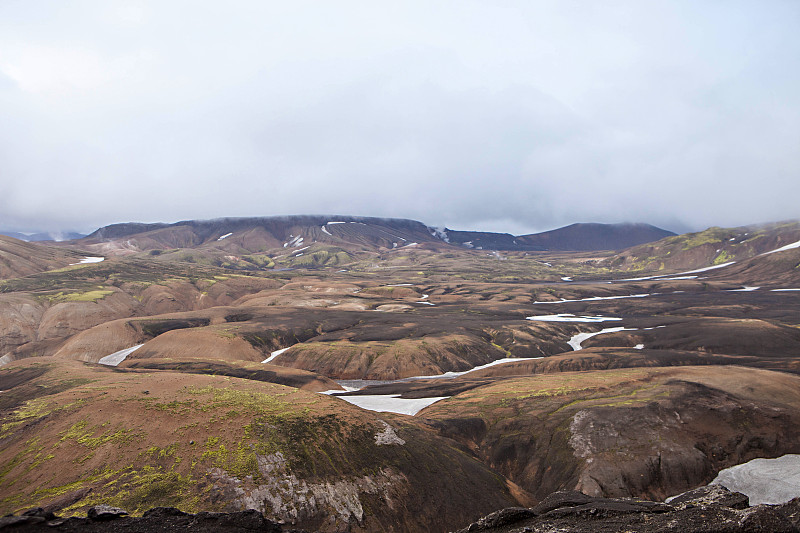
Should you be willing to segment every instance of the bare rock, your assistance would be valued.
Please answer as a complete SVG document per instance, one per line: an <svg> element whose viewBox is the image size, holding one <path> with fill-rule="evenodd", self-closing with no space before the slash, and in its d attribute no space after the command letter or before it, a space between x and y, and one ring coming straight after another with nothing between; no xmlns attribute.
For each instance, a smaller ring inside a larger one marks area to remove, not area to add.
<svg viewBox="0 0 800 533"><path fill-rule="evenodd" d="M111 520L128 515L129 513L122 509L103 504L99 504L88 509L87 516L90 520L97 521L104 521Z"/></svg>
<svg viewBox="0 0 800 533"><path fill-rule="evenodd" d="M512 524L531 517L535 516L534 510L525 508L513 507L500 510L490 514L480 519L476 522L472 524L467 528L459 531L459 533L482 531L489 531L501 526Z"/></svg>
<svg viewBox="0 0 800 533"><path fill-rule="evenodd" d="M734 492L721 485L708 485L688 491L668 500L669 504L675 506L703 506L715 504L734 509L745 509L749 507L749 498L744 494L738 492Z"/></svg>

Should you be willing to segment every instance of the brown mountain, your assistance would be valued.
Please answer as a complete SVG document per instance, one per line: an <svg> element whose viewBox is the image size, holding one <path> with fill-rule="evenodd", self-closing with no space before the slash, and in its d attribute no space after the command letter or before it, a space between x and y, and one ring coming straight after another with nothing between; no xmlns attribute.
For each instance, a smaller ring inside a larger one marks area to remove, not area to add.
<svg viewBox="0 0 800 533"><path fill-rule="evenodd" d="M27 275L65 266L79 262L84 256L78 253L51 247L29 243L0 234L0 279L12 278Z"/></svg>
<svg viewBox="0 0 800 533"><path fill-rule="evenodd" d="M433 228L415 220L331 215L299 215L291 216L180 221L172 224L156 223L151 224L133 223L114 224L99 229L87 237L76 242L94 247L99 253L124 254L150 250L166 250L178 248L200 248L223 250L234 254L263 252L275 248L296 248L318 243L340 247L349 250L395 249L417 244L447 244L474 249L534 251L551 250L617 250L660 239L674 233L645 224L576 224L548 232L519 236L503 233L453 230L446 228Z"/></svg>

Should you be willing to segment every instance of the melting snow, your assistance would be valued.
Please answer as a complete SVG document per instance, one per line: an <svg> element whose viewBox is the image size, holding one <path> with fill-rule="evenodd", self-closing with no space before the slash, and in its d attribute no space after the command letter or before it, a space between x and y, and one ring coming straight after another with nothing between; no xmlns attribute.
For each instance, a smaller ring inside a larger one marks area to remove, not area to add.
<svg viewBox="0 0 800 533"><path fill-rule="evenodd" d="M139 344L132 347L126 349L120 350L109 355L103 357L98 360L98 363L101 364L111 366L116 366L120 363L130 354L142 346L144 344Z"/></svg>
<svg viewBox="0 0 800 533"><path fill-rule="evenodd" d="M639 298L661 294L659 293L644 293L642 294L627 295L617 296L608 296L604 297L598 296L579 299L564 299L556 301L536 301L532 304L556 304L572 302L592 301L607 300L621 299L632 298Z"/></svg>
<svg viewBox="0 0 800 533"><path fill-rule="evenodd" d="M693 279L697 277L688 278L682 277L686 275L699 273L721 268L734 264L735 261L725 263L721 264L684 272L682 272L675 274L667 274L644 277L623 279L615 281L636 281L649 280L672 279ZM670 278L665 278L665 276L670 276Z"/></svg>
<svg viewBox="0 0 800 533"><path fill-rule="evenodd" d="M637 329L635 328L614 327L616 328L605 328L598 332L586 333L580 333L571 337L568 343L575 351L582 349L581 343L586 340L595 336L608 333L623 331L634 331Z"/></svg>
<svg viewBox="0 0 800 533"><path fill-rule="evenodd" d="M570 282L574 280L571 279L571 277L561 277L561 280L566 282Z"/></svg>
<svg viewBox="0 0 800 533"><path fill-rule="evenodd" d="M87 256L77 263L73 263L69 265L71 266L81 264L99 263L100 262L104 261L105 257L97 257Z"/></svg>
<svg viewBox="0 0 800 533"><path fill-rule="evenodd" d="M699 273L708 271L725 267L731 265L735 263L735 261L730 261L732 262L727 262L719 265L715 265L703 268L685 272L680 273L677 275L692 274Z"/></svg>
<svg viewBox="0 0 800 533"><path fill-rule="evenodd" d="M800 288L782 288L780 289L772 289L771 292L783 292L796 291L800 291Z"/></svg>
<svg viewBox="0 0 800 533"><path fill-rule="evenodd" d="M634 347L634 349L640 350L644 349L644 344L636 344Z"/></svg>
<svg viewBox="0 0 800 533"><path fill-rule="evenodd" d="M505 358L499 359L484 365L477 366L469 370L456 372L452 371L437 375L427 376L417 376L406 378L400 381L444 378L448 379L457 377L476 371L495 366L507 363L540 359L543 357L534 357L532 358Z"/></svg>
<svg viewBox="0 0 800 533"><path fill-rule="evenodd" d="M622 318L597 316L576 316L572 314L568 314L547 315L541 315L526 317L527 320L549 322L593 322L616 321L622 320Z"/></svg>
<svg viewBox="0 0 800 533"><path fill-rule="evenodd" d="M800 248L800 241L797 241L797 242L789 244L777 249L761 254L762 255L766 255L770 254L784 251L797 248Z"/></svg>
<svg viewBox="0 0 800 533"><path fill-rule="evenodd" d="M326 225L341 224L347 223L343 221L330 221L326 223Z"/></svg>
<svg viewBox="0 0 800 533"><path fill-rule="evenodd" d="M284 248L289 246L293 247L302 245L303 243L303 237L301 236L293 237L295 236L291 235L289 236L293 238L291 240L283 244Z"/></svg>
<svg viewBox="0 0 800 533"><path fill-rule="evenodd" d="M757 290L761 287L755 286L745 286L742 288L738 289L728 290L728 292L748 292Z"/></svg>
<svg viewBox="0 0 800 533"><path fill-rule="evenodd" d="M327 230L326 226L322 226L321 228L324 233L330 236L332 236L332 234Z"/></svg>
<svg viewBox="0 0 800 533"><path fill-rule="evenodd" d="M750 506L762 504L778 504L786 502L800 495L800 455L789 454L775 459L757 459L719 471L718 476L710 483L722 485L731 490L746 494L750 499Z"/></svg>
<svg viewBox="0 0 800 533"><path fill-rule="evenodd" d="M225 234L221 236L216 240L220 241L232 235L234 233L231 233L233 232Z"/></svg>
<svg viewBox="0 0 800 533"><path fill-rule="evenodd" d="M291 348L292 347L289 347L281 349L271 352L271 354L269 357L262 361L262 363L268 363L277 357Z"/></svg>
<svg viewBox="0 0 800 533"><path fill-rule="evenodd" d="M350 396L337 396L340 398L363 409L379 412L390 412L409 415L413 416L426 407L450 396L410 399L400 398L398 393L392 395L372 395Z"/></svg>

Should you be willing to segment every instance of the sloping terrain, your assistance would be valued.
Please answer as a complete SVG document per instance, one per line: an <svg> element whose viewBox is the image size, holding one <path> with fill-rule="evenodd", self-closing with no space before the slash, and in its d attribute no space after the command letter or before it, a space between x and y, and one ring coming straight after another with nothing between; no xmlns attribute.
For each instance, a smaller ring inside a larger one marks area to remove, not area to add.
<svg viewBox="0 0 800 533"><path fill-rule="evenodd" d="M79 263L85 255L79 253L41 245L29 243L0 234L0 279L13 278L53 269L65 267L74 263Z"/></svg>
<svg viewBox="0 0 800 533"><path fill-rule="evenodd" d="M656 242L633 247L606 261L607 265L619 270L655 270L664 269L668 271L693 269L724 264L734 261L739 261L774 251L800 241L800 222L792 221L780 223L732 228L713 227L701 232L667 237Z"/></svg>
<svg viewBox="0 0 800 533"><path fill-rule="evenodd" d="M58 254L101 254L105 260L0 280L0 512L18 512L39 503L64 515L81 514L94 503L111 503L137 514L154 505L176 505L187 511L253 509L311 530L447 531L463 527L478 516L508 505L532 505L553 491L578 489L593 495L661 498L709 482L720 469L757 457L773 457L798 450L800 405L800 232L796 223L675 236L617 253L589 251L482 250L465 235L412 222L348 217L285 217L281 219L227 219L194 223L110 226L77 243L59 243ZM719 259L723 248L736 256Z"/></svg>
<svg viewBox="0 0 800 533"><path fill-rule="evenodd" d="M369 413L330 397L279 385L245 379L155 371L120 372L101 366L45 359L11 364L0 376L0 408L3 414L0 454L1 511L5 513L34 506L78 512L100 501L140 513L152 506L176 506L186 510L236 511L251 507L276 518L314 531L373 531L383 528L390 531L445 531L448 525L516 502L501 478L442 439L417 427L413 421ZM434 507L427 503L433 498L443 500Z"/></svg>
<svg viewBox="0 0 800 533"><path fill-rule="evenodd" d="M638 368L561 373L499 381L464 392L425 409L419 416L426 418L444 434L467 445L493 467L539 498L562 488L573 488L593 496L633 496L659 499L712 480L719 469L757 457L772 457L800 450L797 425L800 414L800 377L781 373L732 367L715 367L712 373L702 366L665 369L644 369Z"/></svg>

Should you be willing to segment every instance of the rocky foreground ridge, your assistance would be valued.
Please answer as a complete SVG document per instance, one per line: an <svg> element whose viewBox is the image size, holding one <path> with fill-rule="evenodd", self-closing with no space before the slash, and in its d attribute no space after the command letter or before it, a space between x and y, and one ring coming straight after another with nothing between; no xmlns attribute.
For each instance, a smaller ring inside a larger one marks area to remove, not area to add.
<svg viewBox="0 0 800 533"><path fill-rule="evenodd" d="M785 533L800 531L800 497L780 505L764 505L750 506L748 497L741 493L731 491L720 485L709 485L683 493L667 503L655 502L632 498L611 498L591 497L576 491L561 491L551 494L533 508L507 508L482 518L456 533L480 532L485 533L592 533L615 532L660 533L675 532L754 533L758 532Z"/></svg>
<svg viewBox="0 0 800 533"><path fill-rule="evenodd" d="M630 498L606 498L592 497L576 491L561 491L553 493L533 508L512 507L495 512L462 529L456 533L565 533L640 532L791 533L800 532L800 497L783 504L750 506L747 495L731 491L720 485L710 485L686 492L666 503ZM99 505L89 509L87 518L60 518L42 508L31 509L20 515L0 518L0 530L18 532L34 531L129 532L189 531L200 532L245 532L249 531L306 533L304 529L286 529L282 524L266 519L259 511L251 510L230 513L208 513L188 514L174 508L159 507L149 510L140 517L130 517L124 510L106 505ZM395 531L390 523L386 531Z"/></svg>

